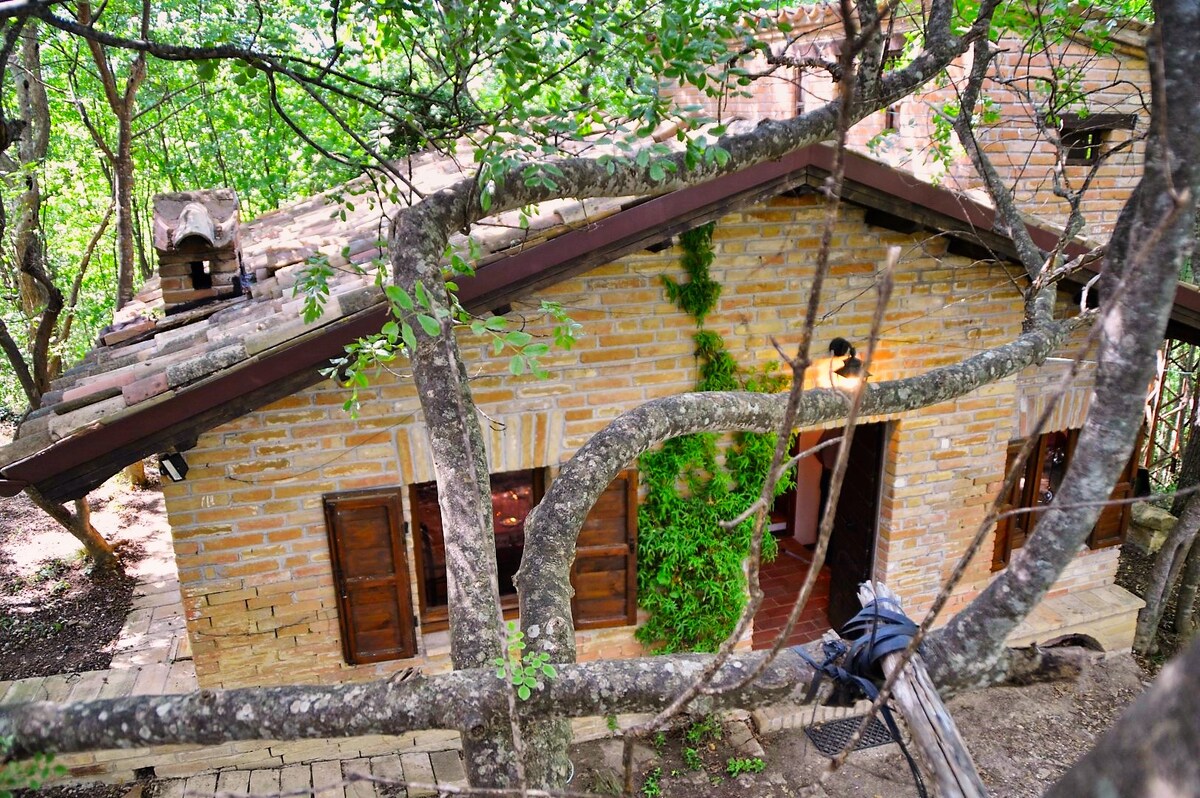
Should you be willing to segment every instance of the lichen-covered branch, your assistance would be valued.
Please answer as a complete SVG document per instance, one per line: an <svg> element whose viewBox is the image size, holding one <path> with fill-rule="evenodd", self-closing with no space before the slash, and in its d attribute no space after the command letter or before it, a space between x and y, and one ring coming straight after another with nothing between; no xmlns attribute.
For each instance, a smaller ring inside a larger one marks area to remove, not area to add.
<svg viewBox="0 0 1200 798"><path fill-rule="evenodd" d="M12 736L12 757L19 758L41 752L58 753L171 744L213 744L238 740L288 740L350 737L371 734L400 734L427 729L455 729L465 733L502 722L507 710L507 687L492 668L458 670L443 674L328 686L256 687L160 696L136 696L65 705L38 702L0 707L0 737ZM712 658L709 654L618 660L605 660L558 667L558 674L520 706L522 717L534 721L550 717L571 718L661 710L696 679ZM766 654L759 652L732 656L713 680L719 692L696 699L699 711L729 708L749 709L781 701L813 677L812 668L792 651L784 651L752 682L735 688ZM1076 648L1040 651L1037 678L1075 678L1079 656Z"/></svg>
<svg viewBox="0 0 1200 798"><path fill-rule="evenodd" d="M0 708L0 736L13 735L13 756L182 743L213 744L231 740L340 738L368 734L397 734L425 729L457 729L465 735L501 722L507 711L507 682L496 677L494 668L458 670L434 676L331 686L262 687L161 696L139 696L66 705L39 702ZM664 706L699 674L710 657L697 655L593 662L562 667L520 708L528 717L574 717L649 711ZM713 699L719 707L751 707L779 700L813 675L810 667L799 657L790 653L782 656L751 684ZM762 657L759 653L734 657L717 676L717 685L734 683Z"/></svg>
<svg viewBox="0 0 1200 798"><path fill-rule="evenodd" d="M1003 666L1003 640L1042 598L1082 546L1130 453L1140 425L1145 388L1151 379L1184 255L1191 251L1200 178L1200 91L1194 77L1200 70L1200 5L1191 0L1166 0L1155 5L1157 39L1149 48L1154 101L1144 176L1120 216L1106 258L1101 285L1103 319L1094 397L1064 481L1052 505L1039 521L1032 536L985 591L932 638L926 656L939 681L966 687L987 679L990 669Z"/></svg>
<svg viewBox="0 0 1200 798"><path fill-rule="evenodd" d="M714 392L703 392L658 399L621 415L589 440L563 467L541 502L526 519L526 549L519 575L522 623L527 632L535 627L542 633L528 641L558 662L574 661L574 628L571 622L569 570L575 554L575 542L586 515L610 482L642 453L665 440L690 433L740 430L762 432L774 432L782 420L788 395ZM1060 345L1078 320L1053 321L1042 318L1031 323L1030 329L1008 344L973 356L960 363L904 379L866 384L861 415L865 417L895 414L954 399L1043 360ZM808 427L844 417L848 409L843 393L813 389L802 394L796 418L796 427Z"/></svg>

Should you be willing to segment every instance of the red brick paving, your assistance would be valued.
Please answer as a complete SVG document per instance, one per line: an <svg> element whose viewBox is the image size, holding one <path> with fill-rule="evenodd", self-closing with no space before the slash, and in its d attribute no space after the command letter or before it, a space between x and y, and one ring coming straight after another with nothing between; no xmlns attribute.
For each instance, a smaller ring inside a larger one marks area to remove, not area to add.
<svg viewBox="0 0 1200 798"><path fill-rule="evenodd" d="M769 648L783 627L811 563L811 554L808 549L788 537L779 541L780 551L774 562L763 565L760 574L760 581L764 594L763 604L754 619L753 649ZM804 643L819 639L830 626L826 614L829 592L829 568L823 567L813 593L796 624L787 645Z"/></svg>

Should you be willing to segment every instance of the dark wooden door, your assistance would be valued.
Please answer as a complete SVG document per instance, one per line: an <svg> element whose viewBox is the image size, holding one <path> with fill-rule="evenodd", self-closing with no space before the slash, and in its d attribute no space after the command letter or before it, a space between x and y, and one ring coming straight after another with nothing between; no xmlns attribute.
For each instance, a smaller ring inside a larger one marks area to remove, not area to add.
<svg viewBox="0 0 1200 798"><path fill-rule="evenodd" d="M585 521L578 537L576 558L570 572L574 592L572 606L576 629L589 629L629 625L636 622L636 564L638 480L636 471L627 471L618 476L600 497Z"/></svg>
<svg viewBox="0 0 1200 798"><path fill-rule="evenodd" d="M346 660L350 665L416 656L416 649L409 571L405 551L399 489L325 496L325 508L339 612L343 651Z"/></svg>
<svg viewBox="0 0 1200 798"><path fill-rule="evenodd" d="M855 431L846 474L838 504L827 558L830 569L830 590L828 614L831 627L838 629L861 609L857 594L859 584L870 578L877 531L883 460L886 443L886 424L859 425Z"/></svg>

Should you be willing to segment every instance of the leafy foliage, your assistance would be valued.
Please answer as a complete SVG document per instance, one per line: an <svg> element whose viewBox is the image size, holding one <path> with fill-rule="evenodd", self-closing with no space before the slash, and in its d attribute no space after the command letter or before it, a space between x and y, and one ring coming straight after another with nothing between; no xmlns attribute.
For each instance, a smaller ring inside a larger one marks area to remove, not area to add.
<svg viewBox="0 0 1200 798"><path fill-rule="evenodd" d="M506 657L498 657L492 662L496 667L496 678L509 680L517 690L518 697L523 700L530 698L533 690L541 688L544 679L554 678L557 674L556 669L549 662L549 654L543 651L534 653L528 657L524 657L524 632L517 630L515 622L508 622L508 637L506 643Z"/></svg>
<svg viewBox="0 0 1200 798"><path fill-rule="evenodd" d="M638 460L648 496L639 508L638 595L641 606L649 612L649 618L636 632L638 639L663 654L684 651L714 651L732 630L746 602L743 562L749 551L754 519L748 519L727 531L720 524L739 515L758 498L772 459L776 441L774 434L738 433L720 461L716 434L696 434L673 439ZM701 360L698 390L749 390L769 392L781 390L783 382L770 367L758 372L742 373L717 332L701 329L695 336L697 358ZM688 285L695 285L698 273L705 280L711 261L711 225L704 235L685 239L684 263L704 263ZM712 300L689 306L706 314L715 306L720 285L703 293ZM773 559L777 546L769 534L764 540L764 559ZM795 478L790 473L776 485L776 496L790 488ZM672 298L682 305L681 293Z"/></svg>
<svg viewBox="0 0 1200 798"><path fill-rule="evenodd" d="M744 773L758 773L763 771L767 764L759 757L742 758L732 757L727 760L726 771L731 777L736 777Z"/></svg>
<svg viewBox="0 0 1200 798"><path fill-rule="evenodd" d="M36 754L28 759L17 761L6 761L11 750L13 741L11 736L0 736L0 764L0 792L0 798L12 798L15 790L36 790L52 777L65 775L67 770L63 765L54 763L54 756L50 754Z"/></svg>
<svg viewBox="0 0 1200 798"><path fill-rule="evenodd" d="M697 326L702 327L706 316L715 308L721 293L721 285L710 277L710 267L714 259L712 236L716 224L711 222L681 233L680 244L683 251L681 266L690 279L682 284L665 273L662 278L666 288L668 298L696 320Z"/></svg>

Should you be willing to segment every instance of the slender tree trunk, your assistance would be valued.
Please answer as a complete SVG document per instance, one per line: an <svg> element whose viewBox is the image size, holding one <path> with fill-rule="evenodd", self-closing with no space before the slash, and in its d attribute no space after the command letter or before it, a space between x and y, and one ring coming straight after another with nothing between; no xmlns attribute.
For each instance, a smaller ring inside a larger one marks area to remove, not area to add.
<svg viewBox="0 0 1200 798"><path fill-rule="evenodd" d="M1193 426L1189 434L1187 443L1184 449L1181 467L1178 477L1176 491L1191 487L1200 483L1200 437ZM1182 515L1184 508L1192 496L1186 494L1182 495L1177 494L1173 500L1170 512L1178 518Z"/></svg>
<svg viewBox="0 0 1200 798"><path fill-rule="evenodd" d="M116 305L118 310L132 299L135 268L133 205L134 162L132 155L133 130L132 125L137 93L146 76L146 54L140 52L130 64L128 76L123 90L119 89L103 45L90 39L88 45L109 106L117 122L117 140L115 148L110 148L93 127L89 129L112 166L112 187L116 210L116 225L118 272L118 291ZM82 24L90 24L92 20L90 2L80 2L76 9L77 20ZM144 38L149 36L149 2L142 7L141 33Z"/></svg>
<svg viewBox="0 0 1200 798"><path fill-rule="evenodd" d="M1170 592L1192 549L1197 531L1200 527L1200 502L1194 494L1188 500L1175 526L1159 551L1144 596L1145 606L1139 611L1133 649L1141 654L1151 654L1156 648L1157 630L1167 603Z"/></svg>
<svg viewBox="0 0 1200 798"><path fill-rule="evenodd" d="M1183 574L1179 585L1174 629L1183 640L1189 640L1196 635L1199 619L1196 612L1197 593L1200 582L1200 546L1193 544L1187 559Z"/></svg>
<svg viewBox="0 0 1200 798"><path fill-rule="evenodd" d="M47 499L33 487L28 487L25 492L36 505L53 518L81 542L96 569L102 571L121 571L121 565L112 546L99 533L90 522L90 512L85 498L75 501L76 512L73 514L63 506Z"/></svg>
<svg viewBox="0 0 1200 798"><path fill-rule="evenodd" d="M136 269L134 244L133 193L134 165L131 151L132 135L130 116L131 109L125 109L119 113L119 135L117 157L114 162L114 190L116 201L116 227L118 266L118 293L116 306L119 310L133 298L134 273Z"/></svg>
<svg viewBox="0 0 1200 798"><path fill-rule="evenodd" d="M494 661L504 655L492 516L490 481L483 440L468 382L468 376L451 324L443 319L437 336L428 336L412 312L405 321L415 329L419 345L410 353L414 380L429 433L438 487L445 548L452 663L455 669L495 667ZM395 269L397 285L413 297L428 294L431 313L446 312L446 291L439 265L446 239L432 232L447 229L444 219L456 209L452 203L426 202L398 218L390 235L389 254ZM464 758L470 784L475 787L506 787L518 784L520 771L510 717L482 717L462 734Z"/></svg>
<svg viewBox="0 0 1200 798"><path fill-rule="evenodd" d="M20 192L12 228L12 250L19 277L19 293L22 310L31 318L47 301L45 289L33 274L42 271L40 168L47 152L50 120L48 100L43 83L36 24L28 24L22 32L19 62L13 69L19 112L27 126L18 146L18 157L23 170L16 175Z"/></svg>
<svg viewBox="0 0 1200 798"><path fill-rule="evenodd" d="M131 485L140 488L146 488L150 486L150 481L147 476L144 460L138 460L126 467L125 472L130 481Z"/></svg>

